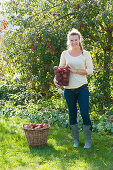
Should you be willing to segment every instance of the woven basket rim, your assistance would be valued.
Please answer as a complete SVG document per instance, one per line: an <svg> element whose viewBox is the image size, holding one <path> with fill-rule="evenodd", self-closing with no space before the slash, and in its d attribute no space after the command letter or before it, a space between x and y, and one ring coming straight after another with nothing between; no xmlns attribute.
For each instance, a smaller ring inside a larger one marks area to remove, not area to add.
<svg viewBox="0 0 113 170"><path fill-rule="evenodd" d="M50 124L48 127L38 128L32 128L34 129L31 128L23 127L24 130L33 131L38 131L46 129L49 129L50 128Z"/></svg>

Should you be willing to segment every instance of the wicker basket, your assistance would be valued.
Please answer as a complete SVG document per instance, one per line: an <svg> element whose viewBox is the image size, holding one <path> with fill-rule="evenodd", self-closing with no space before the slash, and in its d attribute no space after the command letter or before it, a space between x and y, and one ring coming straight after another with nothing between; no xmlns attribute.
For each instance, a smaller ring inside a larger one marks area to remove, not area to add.
<svg viewBox="0 0 113 170"><path fill-rule="evenodd" d="M24 129L25 136L27 140L28 145L31 146L43 146L47 144L48 135L49 133L50 125L49 120L47 119L44 119L42 123L43 124L45 120L47 120L48 122L48 127L38 128L34 129L36 128L33 129L25 127L27 126L25 125L29 125L28 124L24 124L23 127L23 131Z"/></svg>

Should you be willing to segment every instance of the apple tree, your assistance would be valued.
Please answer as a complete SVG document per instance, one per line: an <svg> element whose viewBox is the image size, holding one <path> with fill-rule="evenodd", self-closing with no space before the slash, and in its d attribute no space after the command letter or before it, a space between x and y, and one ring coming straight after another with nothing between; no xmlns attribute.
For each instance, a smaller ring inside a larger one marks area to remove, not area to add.
<svg viewBox="0 0 113 170"><path fill-rule="evenodd" d="M101 113L107 109L109 109L112 101L111 92L111 86L112 78L111 80L112 69L113 69L111 64L112 56L112 38L113 23L112 19L113 15L112 2L111 0L79 0L74 1L70 0L53 0L34 0L36 1L28 0L29 1L20 0L16 1L12 0L4 4L5 12L8 13L7 19L14 27L14 29L8 31L4 40L5 47L3 51L7 56L11 64L16 68L18 73L21 74L21 83L24 82L28 88L35 90L39 96L39 94L49 96L53 95L49 90L53 83L54 72L53 67L59 64L60 55L62 51L66 49L66 38L68 31L72 29L73 27L79 30L82 34L84 38L84 46L86 50L90 51L94 64L94 75L89 78L89 83L91 95L91 107L91 111L96 110Z"/></svg>

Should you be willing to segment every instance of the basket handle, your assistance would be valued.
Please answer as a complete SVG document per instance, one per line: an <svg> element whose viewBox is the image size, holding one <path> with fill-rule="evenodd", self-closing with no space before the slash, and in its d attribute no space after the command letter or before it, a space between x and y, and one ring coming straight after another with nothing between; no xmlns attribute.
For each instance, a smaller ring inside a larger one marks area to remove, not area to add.
<svg viewBox="0 0 113 170"><path fill-rule="evenodd" d="M44 119L42 123L43 125L44 121L48 120L46 121L48 121L48 126L50 126L50 122L49 119Z"/></svg>
<svg viewBox="0 0 113 170"><path fill-rule="evenodd" d="M24 129L25 125L30 125L28 123L24 123L23 126Z"/></svg>

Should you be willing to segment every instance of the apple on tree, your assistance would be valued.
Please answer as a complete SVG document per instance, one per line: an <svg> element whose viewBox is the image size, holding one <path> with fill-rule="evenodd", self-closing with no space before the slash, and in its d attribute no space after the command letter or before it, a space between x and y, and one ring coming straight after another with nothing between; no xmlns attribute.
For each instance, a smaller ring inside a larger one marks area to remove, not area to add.
<svg viewBox="0 0 113 170"><path fill-rule="evenodd" d="M56 48L54 45L52 48L55 52Z"/></svg>
<svg viewBox="0 0 113 170"><path fill-rule="evenodd" d="M49 46L51 46L51 43L49 42L46 44Z"/></svg>
<svg viewBox="0 0 113 170"><path fill-rule="evenodd" d="M79 4L77 4L76 6L75 4L75 9L77 9L78 11L79 7Z"/></svg>

